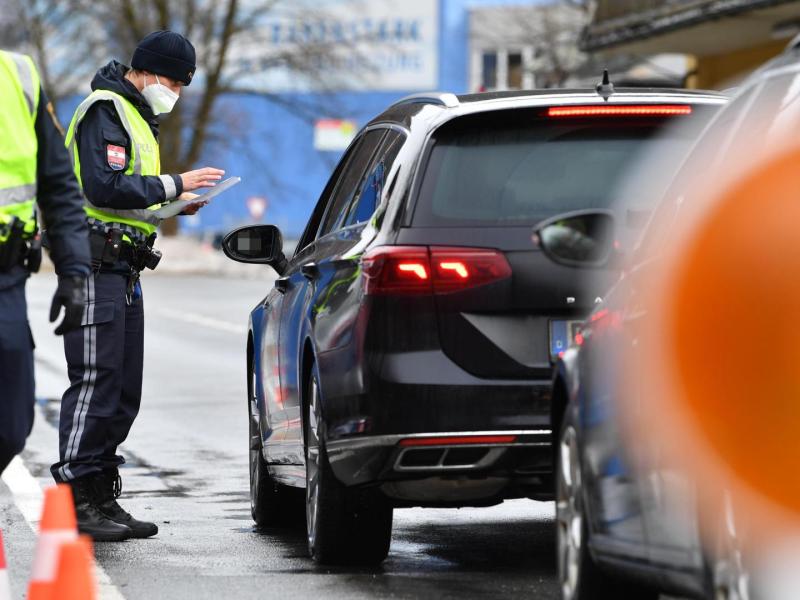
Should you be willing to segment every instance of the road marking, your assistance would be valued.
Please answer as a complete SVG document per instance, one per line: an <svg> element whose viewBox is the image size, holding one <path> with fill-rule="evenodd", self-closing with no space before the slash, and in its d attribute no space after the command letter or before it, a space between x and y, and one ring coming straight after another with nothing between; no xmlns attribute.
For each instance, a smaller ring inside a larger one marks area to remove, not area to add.
<svg viewBox="0 0 800 600"><path fill-rule="evenodd" d="M247 333L247 327L223 320L198 314L175 309L165 308L157 308L155 313L166 318L181 321L192 324L199 325L222 331L243 335Z"/></svg>
<svg viewBox="0 0 800 600"><path fill-rule="evenodd" d="M15 456L2 475L2 479L10 489L16 505L22 514L32 531L37 534L37 527L41 514L43 499L43 492L39 483L27 468L19 456ZM98 584L100 600L125 600L123 595L113 583L99 563L95 560L95 572Z"/></svg>

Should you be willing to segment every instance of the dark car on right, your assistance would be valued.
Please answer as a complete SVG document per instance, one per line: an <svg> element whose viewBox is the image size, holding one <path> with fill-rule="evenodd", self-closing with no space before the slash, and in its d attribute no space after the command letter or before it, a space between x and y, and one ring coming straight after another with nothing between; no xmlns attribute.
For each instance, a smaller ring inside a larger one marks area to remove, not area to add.
<svg viewBox="0 0 800 600"><path fill-rule="evenodd" d="M552 425L556 434L556 481L558 573L563 600L603 600L609 598L657 598L660 593L723 600L751 600L757 595L754 572L747 560L747 535L737 523L741 516L726 490L719 489L721 510L707 515L696 497L697 486L689 473L671 472L662 460L664 437L640 434L633 445L625 434L625 410L634 411L650 402L655 384L645 376L642 331L642 322L656 318L642 301L645 286L654 280L650 277L670 245L683 243L675 228L689 217L703 198L688 182L708 181L731 169L731 157L743 147L752 152L772 147L777 137L800 127L800 45L791 45L784 54L758 71L737 90L730 103L713 118L679 171L636 248L625 259L624 274L605 296L580 330L579 345L565 352L555 367ZM549 256L559 264L583 262L583 251L574 244L608 243L591 235L586 224L606 216L592 212L561 218L555 237L561 243L550 248ZM544 241L554 237L546 222L539 233ZM676 432L672 443L682 443L683 432ZM704 340L707 332L698 331L698 340ZM641 456L648 457L643 469Z"/></svg>

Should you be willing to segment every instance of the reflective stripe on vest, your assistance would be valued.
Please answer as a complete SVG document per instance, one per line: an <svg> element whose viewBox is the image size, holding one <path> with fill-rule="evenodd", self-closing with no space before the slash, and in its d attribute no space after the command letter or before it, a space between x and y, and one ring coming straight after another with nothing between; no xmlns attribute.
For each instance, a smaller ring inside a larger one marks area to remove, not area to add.
<svg viewBox="0 0 800 600"><path fill-rule="evenodd" d="M0 189L0 207L4 207L9 205L21 203L29 201L36 196L37 191L37 187L36 183L32 183L19 186Z"/></svg>
<svg viewBox="0 0 800 600"><path fill-rule="evenodd" d="M77 108L69 127L65 143L71 157L77 178L81 183L80 160L75 133L79 125L93 104L100 101L108 101L112 102L131 143L131 155L124 175L133 175L156 176L160 174L160 161L158 144L148 124L130 102L120 95L107 90L95 90ZM84 193L86 202L85 209L89 217L108 223L115 223L134 226L148 235L155 231L161 220L154 212L160 205L151 206L145 209L114 209L95 206Z"/></svg>
<svg viewBox="0 0 800 600"><path fill-rule="evenodd" d="M38 73L31 59L24 55L0 51L0 226L6 225L15 217L22 220L26 234L31 234L36 230L35 204L37 188L37 162L38 142L35 129L35 123L38 110L40 82ZM0 230L0 242L4 241L7 234Z"/></svg>

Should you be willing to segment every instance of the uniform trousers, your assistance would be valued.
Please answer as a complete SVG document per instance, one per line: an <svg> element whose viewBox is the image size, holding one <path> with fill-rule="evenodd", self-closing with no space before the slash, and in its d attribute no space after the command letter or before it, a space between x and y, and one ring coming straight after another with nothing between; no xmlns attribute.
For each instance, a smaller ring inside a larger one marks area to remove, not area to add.
<svg viewBox="0 0 800 600"><path fill-rule="evenodd" d="M21 452L33 426L34 412L34 367L33 356L34 344L27 318L27 308L25 294L25 277L21 280L0 289L0 474L16 455Z"/></svg>
<svg viewBox="0 0 800 600"><path fill-rule="evenodd" d="M144 317L141 289L138 283L133 294L127 294L129 277L118 272L100 270L87 278L86 301L82 327L63 336L70 386L62 396L59 431L59 446L60 460L50 468L56 481L66 482L116 468L125 462L117 450L127 437L140 408L142 386Z"/></svg>

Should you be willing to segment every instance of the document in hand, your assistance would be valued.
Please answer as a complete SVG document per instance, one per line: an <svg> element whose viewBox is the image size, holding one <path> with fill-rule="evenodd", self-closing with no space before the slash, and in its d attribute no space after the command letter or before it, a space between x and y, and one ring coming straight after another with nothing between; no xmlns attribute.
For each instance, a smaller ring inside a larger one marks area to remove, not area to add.
<svg viewBox="0 0 800 600"><path fill-rule="evenodd" d="M191 200L176 200L165 205L154 212L159 218L164 219L178 215L187 207L194 204L202 203L206 203L218 195L236 185L241 181L241 177L231 177L213 187L207 192Z"/></svg>

